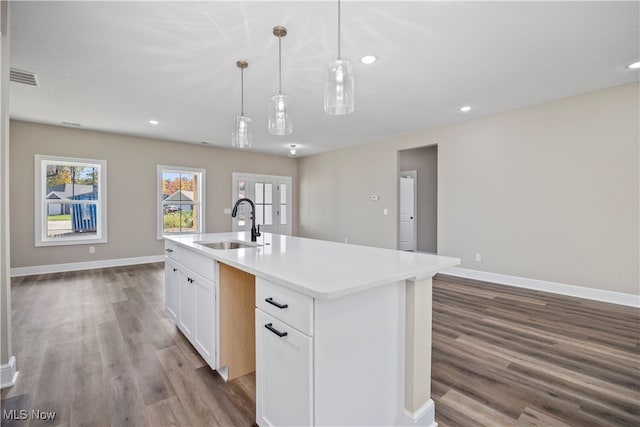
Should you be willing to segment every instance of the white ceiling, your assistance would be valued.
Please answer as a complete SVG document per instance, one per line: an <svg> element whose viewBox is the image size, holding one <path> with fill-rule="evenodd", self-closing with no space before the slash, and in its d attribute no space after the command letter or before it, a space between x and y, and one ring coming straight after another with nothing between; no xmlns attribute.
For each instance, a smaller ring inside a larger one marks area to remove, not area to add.
<svg viewBox="0 0 640 427"><path fill-rule="evenodd" d="M203 140L215 146L230 147L233 117L240 111L240 73L235 60L247 60L250 66L245 72L245 114L253 119L254 150L286 155L289 144L297 144L302 156L354 145L405 132L428 128L636 81L640 73L625 66L640 59L640 2L507 2L343 1L342 8L343 57L354 64L356 83L356 112L346 116L327 116L323 111L323 84L327 68L337 55L337 1L94 2L46 2L11 2L11 67L37 73L39 87L11 83L10 110L11 118L60 125L62 121L80 123L83 128L200 144ZM283 92L292 96L293 135L284 137L270 136L267 130L267 98L277 92L277 39L271 32L275 25L286 25L289 34L283 39ZM380 59L370 66L358 60L368 53ZM474 108L468 113L461 113L458 107L467 104ZM150 118L160 120L159 126L149 125Z"/></svg>

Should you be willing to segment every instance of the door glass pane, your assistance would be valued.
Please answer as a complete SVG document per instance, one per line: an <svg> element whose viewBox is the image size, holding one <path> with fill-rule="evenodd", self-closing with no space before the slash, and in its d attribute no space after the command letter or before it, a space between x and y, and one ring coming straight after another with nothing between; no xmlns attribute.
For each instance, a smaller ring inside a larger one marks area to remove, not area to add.
<svg viewBox="0 0 640 427"><path fill-rule="evenodd" d="M264 208L261 204L260 206L256 206L256 224L264 224Z"/></svg>
<svg viewBox="0 0 640 427"><path fill-rule="evenodd" d="M273 205L269 204L268 205L264 205L265 213L265 220L264 224L267 225L272 225L273 223Z"/></svg>
<svg viewBox="0 0 640 427"><path fill-rule="evenodd" d="M282 225L286 225L287 223L287 205L284 205L284 204L280 206L280 224Z"/></svg>
<svg viewBox="0 0 640 427"><path fill-rule="evenodd" d="M273 189L273 185L269 183L265 183L264 186L265 195L264 196L264 203L267 204L272 204L273 202L272 197Z"/></svg>
<svg viewBox="0 0 640 427"><path fill-rule="evenodd" d="M244 181L239 181L238 184L238 198L245 198L246 182Z"/></svg>
<svg viewBox="0 0 640 427"><path fill-rule="evenodd" d="M238 227L244 227L246 224L245 207L244 203L238 206L237 222ZM237 195L237 199L239 199L247 197L246 193L247 187L247 181L238 181Z"/></svg>
<svg viewBox="0 0 640 427"><path fill-rule="evenodd" d="M280 203L282 204L286 204L287 202L287 185L285 184L280 184Z"/></svg>
<svg viewBox="0 0 640 427"><path fill-rule="evenodd" d="M255 183L255 203L263 203L264 197L264 183Z"/></svg>
<svg viewBox="0 0 640 427"><path fill-rule="evenodd" d="M246 206L244 202L243 204L239 205L238 208L237 216L238 220L238 226L243 228L246 224L247 217L246 216Z"/></svg>

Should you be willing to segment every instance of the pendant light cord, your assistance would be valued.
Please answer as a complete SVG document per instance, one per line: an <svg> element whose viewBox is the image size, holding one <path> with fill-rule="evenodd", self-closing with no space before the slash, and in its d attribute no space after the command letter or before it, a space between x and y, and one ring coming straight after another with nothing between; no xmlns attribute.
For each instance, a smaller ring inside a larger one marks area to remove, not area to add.
<svg viewBox="0 0 640 427"><path fill-rule="evenodd" d="M341 4L340 0L338 0L338 60L341 60L341 10Z"/></svg>
<svg viewBox="0 0 640 427"><path fill-rule="evenodd" d="M241 69L241 116L244 116L244 111L243 94L243 73L244 69L242 67Z"/></svg>
<svg viewBox="0 0 640 427"><path fill-rule="evenodd" d="M281 81L282 81L281 76L281 36L278 36L279 50L279 62L278 67L279 85L279 89L278 94L281 95L282 95L282 91L281 86L282 86Z"/></svg>

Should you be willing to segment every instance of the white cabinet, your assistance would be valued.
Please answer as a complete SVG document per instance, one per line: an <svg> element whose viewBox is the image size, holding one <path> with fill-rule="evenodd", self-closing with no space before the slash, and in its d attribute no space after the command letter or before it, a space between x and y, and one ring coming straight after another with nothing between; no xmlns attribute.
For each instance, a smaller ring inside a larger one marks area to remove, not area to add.
<svg viewBox="0 0 640 427"><path fill-rule="evenodd" d="M196 276L194 279L195 283L195 345L202 357L212 366L215 364L215 336L216 334L214 326L216 323L215 287L213 282Z"/></svg>
<svg viewBox="0 0 640 427"><path fill-rule="evenodd" d="M179 297L180 305L178 326L188 339L193 342L195 327L195 288L194 279L188 276L189 272L181 271L180 276Z"/></svg>
<svg viewBox="0 0 640 427"><path fill-rule="evenodd" d="M180 275L177 263L170 259L165 259L165 307L167 315L172 321L177 322L179 315L179 287Z"/></svg>
<svg viewBox="0 0 640 427"><path fill-rule="evenodd" d="M258 277L256 284L256 423L261 426L313 426L313 340L311 336L313 327L313 299L307 296L272 283Z"/></svg>
<svg viewBox="0 0 640 427"><path fill-rule="evenodd" d="M308 426L313 425L312 402L312 338L304 334L287 324L257 309L256 318L256 423L261 426Z"/></svg>
<svg viewBox="0 0 640 427"><path fill-rule="evenodd" d="M261 426L321 426L404 425L402 401L404 389L401 379L403 375L403 340L399 332L403 330L404 283L400 282L335 299L316 299L257 277L256 282L256 423Z"/></svg>
<svg viewBox="0 0 640 427"><path fill-rule="evenodd" d="M174 322L203 358L213 369L217 369L216 360L217 309L216 305L217 285L216 287L217 264L214 260L203 256L169 241L165 240L165 307L168 317Z"/></svg>

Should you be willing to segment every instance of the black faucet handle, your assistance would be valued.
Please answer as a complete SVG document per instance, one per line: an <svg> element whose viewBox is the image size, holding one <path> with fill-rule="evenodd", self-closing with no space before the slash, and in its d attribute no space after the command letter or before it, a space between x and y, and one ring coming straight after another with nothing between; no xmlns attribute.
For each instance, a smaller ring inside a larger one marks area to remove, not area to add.
<svg viewBox="0 0 640 427"><path fill-rule="evenodd" d="M260 224L257 225L256 237L259 236L261 236L260 229Z"/></svg>

